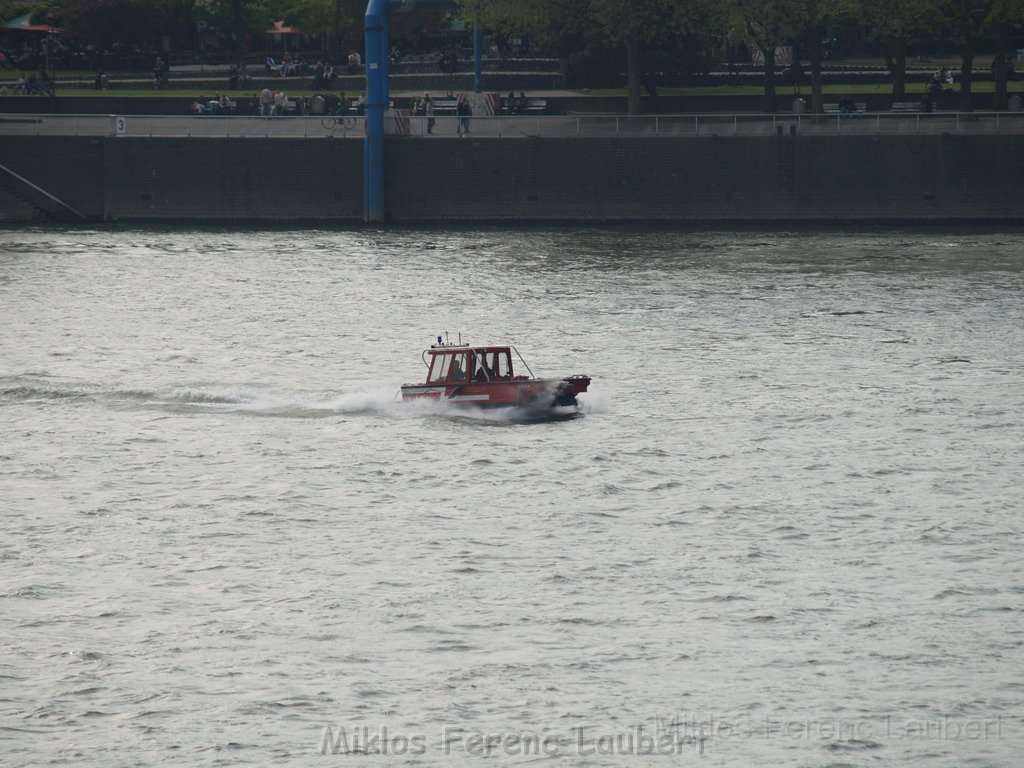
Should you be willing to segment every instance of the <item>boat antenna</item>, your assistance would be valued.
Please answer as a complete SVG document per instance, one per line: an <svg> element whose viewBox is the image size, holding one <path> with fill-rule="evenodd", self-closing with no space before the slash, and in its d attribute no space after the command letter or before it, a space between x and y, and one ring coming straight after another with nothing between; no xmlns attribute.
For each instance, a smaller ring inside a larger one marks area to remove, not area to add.
<svg viewBox="0 0 1024 768"><path fill-rule="evenodd" d="M461 336L461 332L460 330L458 337L458 345L461 346L462 344Z"/></svg>
<svg viewBox="0 0 1024 768"><path fill-rule="evenodd" d="M448 344L449 342L449 335L447 331L445 331L445 343Z"/></svg>

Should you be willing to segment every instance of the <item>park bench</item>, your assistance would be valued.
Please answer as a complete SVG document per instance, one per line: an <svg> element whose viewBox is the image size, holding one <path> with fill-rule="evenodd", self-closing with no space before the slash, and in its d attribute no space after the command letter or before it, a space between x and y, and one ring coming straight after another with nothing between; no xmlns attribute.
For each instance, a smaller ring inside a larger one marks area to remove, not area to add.
<svg viewBox="0 0 1024 768"><path fill-rule="evenodd" d="M456 109L457 101L454 99L436 99L434 102L434 115L452 115L456 114Z"/></svg>
<svg viewBox="0 0 1024 768"><path fill-rule="evenodd" d="M826 114L840 114L840 107L838 102L833 103L823 103L823 109ZM854 102L854 113L865 113L867 110L867 106L866 102Z"/></svg>
<svg viewBox="0 0 1024 768"><path fill-rule="evenodd" d="M921 102L894 102L891 107L891 111L899 113L920 112L921 110Z"/></svg>
<svg viewBox="0 0 1024 768"><path fill-rule="evenodd" d="M513 114L544 114L547 110L547 99L526 98L526 107ZM512 114L507 98L502 105L502 114Z"/></svg>

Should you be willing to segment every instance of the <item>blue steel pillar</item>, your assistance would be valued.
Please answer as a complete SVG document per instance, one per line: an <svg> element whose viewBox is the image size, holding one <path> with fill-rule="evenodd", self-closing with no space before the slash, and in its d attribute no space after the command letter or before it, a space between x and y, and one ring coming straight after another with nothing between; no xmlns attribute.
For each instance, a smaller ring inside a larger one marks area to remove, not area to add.
<svg viewBox="0 0 1024 768"><path fill-rule="evenodd" d="M385 221L383 174L384 111L387 105L387 82L386 59L388 52L386 35L387 31L386 18L388 10L386 0L369 0L365 14L366 130L364 153L364 220L368 223Z"/></svg>
<svg viewBox="0 0 1024 768"><path fill-rule="evenodd" d="M385 218L384 197L384 113L389 104L389 90L388 79L390 48L388 40L388 15L393 10L408 9L417 5L422 6L448 7L455 4L454 0L368 0L364 19L366 84L366 133L364 147L364 220L368 223L383 222ZM479 52L477 52L477 66L479 72Z"/></svg>
<svg viewBox="0 0 1024 768"><path fill-rule="evenodd" d="M390 73L390 54L389 31L389 16L385 15L382 20L382 31L381 44L382 56L381 67L383 71L383 83L384 109L387 110L390 105L390 85L389 81Z"/></svg>

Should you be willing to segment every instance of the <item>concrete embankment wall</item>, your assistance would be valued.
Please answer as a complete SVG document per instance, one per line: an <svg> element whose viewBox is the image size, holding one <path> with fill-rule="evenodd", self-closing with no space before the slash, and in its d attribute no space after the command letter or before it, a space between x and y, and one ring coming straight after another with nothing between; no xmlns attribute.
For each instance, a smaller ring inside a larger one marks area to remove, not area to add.
<svg viewBox="0 0 1024 768"><path fill-rule="evenodd" d="M362 142L313 139L85 138L24 137L10 136L0 139L0 163L89 218L118 221L151 220L234 221L360 220L362 213ZM13 195L41 209L75 217L0 171L0 219L22 218L8 215L3 202Z"/></svg>
<svg viewBox="0 0 1024 768"><path fill-rule="evenodd" d="M389 138L386 154L386 210L391 221L811 221L857 220L908 221L1024 220L1024 135L918 135L910 136L811 136L660 138ZM0 140L0 162L92 219L110 220L275 221L355 222L362 217L362 141L347 139L208 139L7 137ZM20 221L54 206L0 173L0 220Z"/></svg>

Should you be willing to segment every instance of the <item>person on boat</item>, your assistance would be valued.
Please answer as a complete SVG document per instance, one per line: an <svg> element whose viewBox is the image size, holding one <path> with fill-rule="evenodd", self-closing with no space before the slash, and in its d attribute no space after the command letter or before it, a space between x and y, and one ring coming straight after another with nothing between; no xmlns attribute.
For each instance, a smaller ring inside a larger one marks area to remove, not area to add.
<svg viewBox="0 0 1024 768"><path fill-rule="evenodd" d="M458 355L453 360L449 375L450 380L460 381L465 379L465 373L461 366L461 365Z"/></svg>
<svg viewBox="0 0 1024 768"><path fill-rule="evenodd" d="M483 357L478 358L478 364L474 379L475 382L485 382L491 380L494 376L494 372L486 363Z"/></svg>

